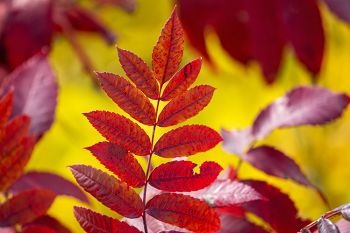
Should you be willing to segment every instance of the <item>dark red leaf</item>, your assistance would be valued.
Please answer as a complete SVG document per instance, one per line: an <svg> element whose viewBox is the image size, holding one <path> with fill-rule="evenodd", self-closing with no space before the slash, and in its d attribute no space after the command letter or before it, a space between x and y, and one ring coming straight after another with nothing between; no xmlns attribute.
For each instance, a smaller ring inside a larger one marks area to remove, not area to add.
<svg viewBox="0 0 350 233"><path fill-rule="evenodd" d="M324 53L325 39L325 35L322 24L320 12L316 0L282 0L278 2L281 4L284 30L289 41L292 45L299 59L306 67L314 75L319 73L321 66Z"/></svg>
<svg viewBox="0 0 350 233"><path fill-rule="evenodd" d="M348 21L346 22L350 23L350 3L349 1L339 0L325 0L326 3L333 13L334 13L340 18L343 20Z"/></svg>
<svg viewBox="0 0 350 233"><path fill-rule="evenodd" d="M175 97L186 91L194 82L197 78L200 71L201 70L202 60L203 59L199 58L191 62L184 66L181 70L177 72L167 85L162 95L161 100L166 101L170 100Z"/></svg>
<svg viewBox="0 0 350 233"><path fill-rule="evenodd" d="M28 226L25 226L21 232L22 233L56 233L55 230L51 229L50 227L44 226L39 226L32 225Z"/></svg>
<svg viewBox="0 0 350 233"><path fill-rule="evenodd" d="M11 69L13 69L20 65L38 52L40 52L43 47L50 46L53 37L52 16L52 0L15 0L11 2L11 8L2 32L2 37L3 45L6 49L6 59Z"/></svg>
<svg viewBox="0 0 350 233"><path fill-rule="evenodd" d="M174 9L171 16L166 23L156 44L153 50L152 57L152 67L155 75L157 79L161 85L170 79L171 79L174 74L177 70L181 62L183 53L184 45L184 33L179 19L176 13L176 10Z"/></svg>
<svg viewBox="0 0 350 233"><path fill-rule="evenodd" d="M246 180L241 182L252 187L263 196L267 199L261 200L257 200L245 203L242 204L242 207L248 211L251 212L261 218L265 221L277 232L290 233L294 233L298 231L302 226L302 222L297 215L297 210L292 200L286 194L282 193L279 189L268 184L262 181L252 180Z"/></svg>
<svg viewBox="0 0 350 233"><path fill-rule="evenodd" d="M74 207L74 214L81 227L88 233L142 233L138 229L125 223L118 220L92 211L81 207Z"/></svg>
<svg viewBox="0 0 350 233"><path fill-rule="evenodd" d="M161 137L156 144L154 148L154 153L162 157L170 158L183 156L187 156L206 151L216 146L222 139L218 133L212 129L206 126L200 125L188 125L172 130Z"/></svg>
<svg viewBox="0 0 350 233"><path fill-rule="evenodd" d="M121 146L126 149L138 155L144 156L150 154L151 147L151 143L149 138L143 129L136 124L130 120L124 117L114 113L105 111L95 111L84 114L88 119L91 124L98 130L100 134L110 141Z"/></svg>
<svg viewBox="0 0 350 233"><path fill-rule="evenodd" d="M118 176L121 180L125 182L129 185L133 187L141 187L145 184L146 178L145 174L139 162L135 159L133 155L123 148L115 144L108 142L102 142L87 148L107 169L108 169Z"/></svg>
<svg viewBox="0 0 350 233"><path fill-rule="evenodd" d="M262 111L254 121L252 130L254 135L259 139L261 139L265 137L275 129L280 128L291 127L305 125L318 125L327 123L339 117L342 113L349 103L350 99L347 95L340 93L335 93L321 87L308 87L304 86L302 87L298 87L292 90L282 97L276 100Z"/></svg>
<svg viewBox="0 0 350 233"><path fill-rule="evenodd" d="M143 211L143 205L142 201L136 192L127 185L127 184L120 181L106 173L90 166L84 165L74 165L69 167L73 174L79 185L83 187L85 191L89 193L106 206L120 214L129 218L136 218L142 215Z"/></svg>
<svg viewBox="0 0 350 233"><path fill-rule="evenodd" d="M188 119L196 115L207 106L212 98L215 89L208 85L201 85L191 89L188 91L177 97L168 103L162 111L159 116L157 125L164 127L175 125Z"/></svg>
<svg viewBox="0 0 350 233"><path fill-rule="evenodd" d="M136 88L126 80L122 77L111 73L97 73L101 85L110 98L121 108L131 116L140 122L147 125L154 125L156 118L156 114L153 106L149 100L144 95L141 91Z"/></svg>
<svg viewBox="0 0 350 233"><path fill-rule="evenodd" d="M0 99L0 127L3 127L8 120L12 112L13 96L13 91L8 92L5 96Z"/></svg>
<svg viewBox="0 0 350 233"><path fill-rule="evenodd" d="M80 190L75 184L68 180L62 177L52 173L46 172L32 171L24 174L10 187L9 191L13 193L18 193L30 189L38 188L45 189L49 190L58 195L65 195L69 196L74 197L84 202L89 203L89 200L85 194L85 193Z"/></svg>
<svg viewBox="0 0 350 233"><path fill-rule="evenodd" d="M39 136L49 129L52 124L54 119L57 100L57 91L58 87L52 70L47 58L43 55L37 55L19 67L6 79L0 92L2 95L7 92L12 88L14 88L14 95L13 116L25 114L31 117L31 122L30 131L31 133ZM39 26L35 24L31 24L31 29L34 25ZM29 43L28 40L22 43ZM36 2L40 0L35 0Z"/></svg>
<svg viewBox="0 0 350 233"><path fill-rule="evenodd" d="M185 232L172 230L168 230L170 231L162 231L158 233L187 233Z"/></svg>
<svg viewBox="0 0 350 233"><path fill-rule="evenodd" d="M132 82L134 82L137 88L139 88L144 94L150 98L155 99L159 98L159 87L157 82L152 72L144 61L136 55L129 51L118 48L118 52L119 60L125 72Z"/></svg>
<svg viewBox="0 0 350 233"><path fill-rule="evenodd" d="M261 227L249 221L244 218L236 217L229 214L220 214L221 226L220 231L219 229L218 233L268 233L268 231Z"/></svg>
<svg viewBox="0 0 350 233"><path fill-rule="evenodd" d="M211 208L204 202L186 195L171 193L165 193L156 196L151 199L147 204L146 208L146 212L153 217L161 221L183 228L196 232L215 232L219 229L220 225L220 221L218 216L214 209Z"/></svg>
<svg viewBox="0 0 350 233"><path fill-rule="evenodd" d="M206 187L212 183L217 177L222 170L221 166L214 162L204 162L200 167L200 173L196 174L193 170L197 165L189 161L173 161L161 165L155 168L151 174L149 180L149 184L158 189L166 191L175 192L186 192L195 191Z"/></svg>
<svg viewBox="0 0 350 233"><path fill-rule="evenodd" d="M55 233L71 233L71 231L56 219L50 216L46 215L43 216L38 218L32 222L26 225L42 226L46 226L52 228L50 229L54 229Z"/></svg>
<svg viewBox="0 0 350 233"><path fill-rule="evenodd" d="M219 208L231 207L236 206L240 204L257 200L262 200L265 198L261 195L250 186L240 182L227 179L225 180L217 179L210 185L206 188L202 190L195 192L188 193L187 194L205 201L213 207Z"/></svg>
<svg viewBox="0 0 350 233"><path fill-rule="evenodd" d="M50 207L56 196L55 194L47 190L37 189L32 190L24 191L12 197L4 203L0 205L0 227L11 226L18 224L24 224L28 223L45 214Z"/></svg>
<svg viewBox="0 0 350 233"><path fill-rule="evenodd" d="M222 145L223 149L229 153L235 154L239 156L242 156L249 148L255 140L251 127L246 128L237 130L230 130L221 129L221 135L223 139L223 141Z"/></svg>

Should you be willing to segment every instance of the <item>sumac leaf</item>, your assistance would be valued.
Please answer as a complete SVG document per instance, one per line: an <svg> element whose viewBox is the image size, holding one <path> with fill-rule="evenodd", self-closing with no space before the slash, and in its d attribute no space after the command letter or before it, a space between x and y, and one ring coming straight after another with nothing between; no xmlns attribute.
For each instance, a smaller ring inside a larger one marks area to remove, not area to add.
<svg viewBox="0 0 350 233"><path fill-rule="evenodd" d="M175 125L188 119L196 115L203 109L208 105L213 95L215 89L208 85L202 85L195 87L179 96L174 99L167 104L162 111L159 116L157 125L164 127L171 126Z"/></svg>
<svg viewBox="0 0 350 233"><path fill-rule="evenodd" d="M13 96L13 91L8 92L5 96L1 98L0 103L0 127L2 127L8 120L12 112Z"/></svg>
<svg viewBox="0 0 350 233"><path fill-rule="evenodd" d="M345 205L344 207L342 207L341 211L342 217L348 221L350 221L350 204Z"/></svg>
<svg viewBox="0 0 350 233"><path fill-rule="evenodd" d="M219 229L220 225L220 221L218 216L214 209L211 208L204 202L192 197L180 194L170 193L164 193L154 197L147 203L146 208L146 212L153 217L161 221L183 228L187 229L194 232L215 232Z"/></svg>
<svg viewBox="0 0 350 233"><path fill-rule="evenodd" d="M156 144L154 150L156 154L162 157L170 158L183 156L187 156L206 151L212 148L218 144L222 139L218 133L212 129L206 126L200 125L188 125L190 126L185 126L172 130L161 137Z"/></svg>
<svg viewBox="0 0 350 233"><path fill-rule="evenodd" d="M242 156L249 148L249 147L255 140L251 127L235 130L231 130L221 129L221 135L223 139L222 147L226 152L237 155L238 156Z"/></svg>
<svg viewBox="0 0 350 233"><path fill-rule="evenodd" d="M156 117L155 111L153 106L149 100L144 96L144 94L122 77L111 73L97 73L101 85L110 98L121 108L131 116L140 122L147 125L152 125L155 123Z"/></svg>
<svg viewBox="0 0 350 233"><path fill-rule="evenodd" d="M31 226L25 226L21 232L22 233L56 233L56 231L55 230L50 228L51 227L43 226L29 225Z"/></svg>
<svg viewBox="0 0 350 233"><path fill-rule="evenodd" d="M57 102L57 98L58 86L53 73L52 69L46 56L41 54L35 56L16 69L6 79L2 86L0 93L3 95L13 88L14 100L13 111L12 115L15 116L22 114L28 115L31 118L30 133L40 136L50 128L54 119ZM29 43L28 41L24 43Z"/></svg>
<svg viewBox="0 0 350 233"><path fill-rule="evenodd" d="M174 75L174 76L167 85L162 95L161 100L166 101L170 100L173 98L186 91L194 82L196 80L201 68L202 62L202 58L194 60L186 65Z"/></svg>
<svg viewBox="0 0 350 233"><path fill-rule="evenodd" d="M144 94L150 98L155 99L159 98L159 87L157 82L152 72L145 62L140 58L134 54L129 51L118 48L118 52L119 60L124 70L127 75L135 84L137 88L141 90Z"/></svg>
<svg viewBox="0 0 350 233"><path fill-rule="evenodd" d="M149 184L158 189L166 191L175 192L186 192L195 191L206 187L212 183L217 177L222 170L221 166L214 162L204 162L200 167L200 173L196 174L193 170L197 165L189 161L173 161L161 165L155 168L151 174L149 180Z"/></svg>
<svg viewBox="0 0 350 233"><path fill-rule="evenodd" d="M261 227L251 222L244 218L236 217L232 215L228 214L220 214L221 227L218 233L268 233L268 231L267 231Z"/></svg>
<svg viewBox="0 0 350 233"><path fill-rule="evenodd" d="M45 214L50 207L54 200L56 196L55 194L47 190L37 189L33 189L31 190L25 191L13 196L4 203L0 205L0 227L12 226L16 224L24 224L28 223Z"/></svg>
<svg viewBox="0 0 350 233"><path fill-rule="evenodd" d="M348 21L346 22L350 23L350 3L349 1L339 0L325 0L326 3L333 13L334 13L340 18L343 20Z"/></svg>
<svg viewBox="0 0 350 233"><path fill-rule="evenodd" d="M102 171L87 165L74 165L69 167L70 168L75 178L79 184L81 186L98 200L106 206L120 214L126 217L131 218L136 218L140 216L143 212L143 205L142 201L136 192L131 189L127 184L122 182L118 180L112 176Z"/></svg>
<svg viewBox="0 0 350 233"><path fill-rule="evenodd" d="M174 9L171 16L166 23L156 44L153 50L152 57L152 66L155 76L161 85L170 79L174 74L177 70L181 62L183 53L184 45L184 33L182 28L181 23L178 17L175 9Z"/></svg>
<svg viewBox="0 0 350 233"><path fill-rule="evenodd" d="M254 135L259 139L266 137L272 130L279 128L291 127L305 125L318 125L327 123L339 117L349 103L350 99L347 95L339 93L335 93L321 87L310 87L303 86L293 89L284 96L276 100L262 111L254 121L252 130Z"/></svg>
<svg viewBox="0 0 350 233"><path fill-rule="evenodd" d="M103 111L95 111L84 114L88 119L91 124L98 130L100 134L110 141L117 144L134 153L138 155L144 156L149 154L151 149L151 144L150 140L148 136L143 129L136 124L130 120L120 115L111 112Z"/></svg>
<svg viewBox="0 0 350 233"><path fill-rule="evenodd" d="M99 143L87 148L104 166L118 176L121 180L125 182L129 185L133 187L141 187L145 184L146 178L145 174L141 166L131 153L119 146L113 143L107 142L101 142Z"/></svg>
<svg viewBox="0 0 350 233"><path fill-rule="evenodd" d="M142 233L138 229L125 223L118 220L92 211L81 207L74 207L74 214L81 227L88 233Z"/></svg>
<svg viewBox="0 0 350 233"><path fill-rule="evenodd" d="M40 217L28 224L27 225L41 226L45 226L50 228L54 230L55 232L56 233L71 233L71 231L60 222L56 219L48 215L43 215L45 216Z"/></svg>
<svg viewBox="0 0 350 233"><path fill-rule="evenodd" d="M185 230L182 228L180 228L158 220L147 214L146 213L146 217L148 232L151 233L158 233L164 231L177 231L181 232ZM144 223L142 218L132 219L123 218L126 220L124 221L128 223L128 224L138 228L141 231L145 230L144 229ZM187 231L184 232L188 233Z"/></svg>
<svg viewBox="0 0 350 233"><path fill-rule="evenodd" d="M38 188L42 189L46 189L58 195L65 195L73 197L78 199L84 202L89 203L89 199L87 197L84 192L81 191L77 185L66 179L62 177L52 173L48 172L31 171L24 174L16 180L14 184L10 187L9 191L13 193L18 193L30 189Z"/></svg>
<svg viewBox="0 0 350 233"><path fill-rule="evenodd" d="M321 218L318 222L317 224L318 228L318 232L321 233L340 233L339 229L338 228L335 223L334 223L330 220L325 218Z"/></svg>

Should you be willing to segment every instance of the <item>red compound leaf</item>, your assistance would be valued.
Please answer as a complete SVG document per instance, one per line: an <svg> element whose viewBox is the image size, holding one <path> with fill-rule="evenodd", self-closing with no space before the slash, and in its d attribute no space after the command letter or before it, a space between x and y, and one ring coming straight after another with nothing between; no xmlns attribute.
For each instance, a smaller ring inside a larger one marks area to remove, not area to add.
<svg viewBox="0 0 350 233"><path fill-rule="evenodd" d="M29 225L31 226L25 226L21 232L22 233L56 233L56 231L55 230L50 228L51 227L43 226Z"/></svg>
<svg viewBox="0 0 350 233"><path fill-rule="evenodd" d="M180 194L170 193L166 193L155 196L147 203L146 212L153 217L161 221L183 228L187 229L194 232L205 232L209 233L218 231L220 226L220 221L218 216L214 209L211 208L204 202L192 197Z"/></svg>
<svg viewBox="0 0 350 233"><path fill-rule="evenodd" d="M92 211L81 207L74 207L74 214L81 227L88 233L142 233L138 229L125 223L118 220Z"/></svg>
<svg viewBox="0 0 350 233"><path fill-rule="evenodd" d="M144 156L149 154L151 149L151 144L150 140L148 136L143 129L136 124L130 120L124 117L114 113L105 111L95 111L84 114L90 122L99 132L103 136L108 140L123 147L124 148L138 155Z"/></svg>
<svg viewBox="0 0 350 233"><path fill-rule="evenodd" d="M145 174L139 162L135 159L133 155L123 148L115 144L108 142L101 142L94 145L88 148L87 148L100 162L102 164L108 169L118 176L121 180L125 182L129 185L133 187L142 187L145 183L146 179Z"/></svg>
<svg viewBox="0 0 350 233"><path fill-rule="evenodd" d="M187 92L177 97L167 104L160 114L159 116L157 125L164 127L171 126L175 125L188 119L196 115L207 106L212 98L215 89L208 85L202 85L193 88Z"/></svg>
<svg viewBox="0 0 350 233"><path fill-rule="evenodd" d="M200 167L200 173L198 174L194 173L193 170L197 165L189 161L173 161L168 163L163 164L155 168L151 174L149 179L149 183L154 187L161 190L173 192L186 192L195 191L206 187L212 183L217 177L222 170L221 166L214 162L204 162Z"/></svg>
<svg viewBox="0 0 350 233"><path fill-rule="evenodd" d="M197 78L198 75L201 69L202 62L201 58L193 61L184 66L181 70L177 72L167 85L162 95L161 100L166 101L170 100L175 97L184 92L192 85Z"/></svg>
<svg viewBox="0 0 350 233"><path fill-rule="evenodd" d="M170 79L171 79L174 74L177 70L181 62L183 53L184 45L184 33L179 19L176 13L176 10L174 9L172 14L166 23L156 44L153 50L152 57L152 67L155 75L157 79L161 85Z"/></svg>
<svg viewBox="0 0 350 233"><path fill-rule="evenodd" d="M75 178L81 187L92 195L98 200L106 206L120 214L126 217L131 218L136 218L142 215L143 211L143 205L142 201L136 192L131 189L127 184L120 181L106 173L90 166L82 165L74 165L69 167L70 168Z"/></svg>
<svg viewBox="0 0 350 233"><path fill-rule="evenodd" d="M154 125L156 120L156 116L154 108L150 101L145 97L141 91L136 88L126 80L122 77L111 73L97 73L101 85L110 98L121 108L131 116L135 119L144 124L149 125Z"/></svg>
<svg viewBox="0 0 350 233"><path fill-rule="evenodd" d="M144 61L136 55L129 51L118 48L118 52L119 60L124 70L127 75L132 81L136 86L139 89L147 96L152 99L157 99L159 96L159 87L157 82L152 72Z"/></svg>
<svg viewBox="0 0 350 233"><path fill-rule="evenodd" d="M76 184L64 178L53 173L35 171L31 171L24 174L16 180L14 184L13 183L9 190L12 193L18 193L30 189L38 188L45 189L49 190L58 195L65 195L73 197L78 199L89 204L89 200L85 194Z"/></svg>
<svg viewBox="0 0 350 233"><path fill-rule="evenodd" d="M170 158L184 156L189 156L197 153L206 151L216 146L222 139L218 133L212 129L206 126L200 125L188 125L173 130L163 135L158 141L155 146L154 153L162 157Z"/></svg>
<svg viewBox="0 0 350 233"><path fill-rule="evenodd" d="M10 91L10 92L0 99L0 127L3 127L8 120L12 112L13 96L13 91Z"/></svg>
<svg viewBox="0 0 350 233"><path fill-rule="evenodd" d="M12 226L16 224L24 224L28 223L45 214L53 202L56 196L55 194L47 190L39 189L32 189L15 195L4 203L0 205L0 227Z"/></svg>

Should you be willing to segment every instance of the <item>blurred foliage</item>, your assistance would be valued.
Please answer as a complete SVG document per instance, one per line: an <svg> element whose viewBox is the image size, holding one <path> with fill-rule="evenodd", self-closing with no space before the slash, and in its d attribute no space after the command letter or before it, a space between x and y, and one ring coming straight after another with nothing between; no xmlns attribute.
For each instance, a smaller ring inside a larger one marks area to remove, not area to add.
<svg viewBox="0 0 350 233"><path fill-rule="evenodd" d="M101 167L97 161L83 148L103 140L88 123L81 113L99 109L105 109L121 113L117 106L88 79L66 39L58 38L54 45L51 60L59 80L60 88L56 121L53 126L36 148L28 169L33 170L37 169L55 172L73 181L67 165L83 163ZM233 61L229 57L220 47L214 34L209 33L209 52L218 65L214 68L205 63L196 84L207 83L217 88L211 104L201 114L185 123L203 123L217 130L221 128L242 128L250 124L258 111L274 99L298 84L310 84L308 74L289 52L284 60L281 72L277 82L269 86L261 80L258 64L248 69ZM350 200L348 189L350 170L347 166L350 162L350 114L349 109L340 120L325 127L307 127L279 130L267 138L268 143L284 151L298 162L310 179L324 191L329 199L332 208ZM139 0L137 8L133 15L111 9L98 9L97 12L114 31L118 31L118 46L136 53L150 64L151 52L163 23L172 9L172 1ZM326 47L326 54L320 76L319 85L338 91L350 92L350 27L331 15L323 6L322 12L327 36ZM275 178L270 178L245 163L240 171L240 177L261 178L279 186L292 197L304 217L315 218L327 210L323 203L314 191L288 181L282 181ZM81 34L79 38L99 71L108 71L125 75L117 61L117 53L115 47L109 47L95 37ZM64 197L57 200L49 212L69 226L75 232L82 232L72 213L72 206L78 202ZM215 160L224 166L237 163L237 158L224 152L218 145L214 150L190 157L195 161ZM188 62L199 55L187 47L183 61ZM94 209L114 216L110 211L93 199ZM152 127L144 127L149 133ZM143 167L146 162L140 157Z"/></svg>

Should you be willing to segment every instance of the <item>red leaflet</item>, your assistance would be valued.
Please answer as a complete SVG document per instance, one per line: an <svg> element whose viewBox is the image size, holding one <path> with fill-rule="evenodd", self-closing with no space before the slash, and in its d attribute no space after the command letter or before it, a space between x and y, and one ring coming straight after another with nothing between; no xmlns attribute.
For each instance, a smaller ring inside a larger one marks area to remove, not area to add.
<svg viewBox="0 0 350 233"><path fill-rule="evenodd" d="M133 190L126 184L122 182L102 171L97 169L90 166L82 165L74 165L69 167L70 168L75 178L81 187L92 195L98 200L105 205L111 209L126 217L131 218L136 218L140 216L143 212L143 205L142 201L136 192Z"/></svg>
<svg viewBox="0 0 350 233"><path fill-rule="evenodd" d="M108 169L118 176L121 180L125 182L129 185L133 187L142 187L145 183L146 179L145 174L141 166L138 162L133 155L123 148L115 144L107 142L102 142L87 148L107 169Z"/></svg>
<svg viewBox="0 0 350 233"><path fill-rule="evenodd" d="M251 222L246 220L245 218L236 217L232 215L228 214L220 214L221 227L219 232L217 233L269 233L266 230L259 226L258 226Z"/></svg>
<svg viewBox="0 0 350 233"><path fill-rule="evenodd" d="M130 226L126 223L98 213L92 211L81 207L74 207L74 214L81 227L88 233L141 233L137 228Z"/></svg>
<svg viewBox="0 0 350 233"><path fill-rule="evenodd" d="M124 70L127 75L135 84L137 88L141 90L144 94L150 98L155 99L159 98L159 87L157 82L152 72L144 61L136 55L129 51L118 48L118 52L119 60Z"/></svg>
<svg viewBox="0 0 350 233"><path fill-rule="evenodd" d="M285 179L291 179L303 185L307 186L314 187L314 186L307 178L303 173L300 168L295 162L280 151L268 146L261 146L253 149L247 152L242 158L247 161L255 167L260 170L270 175Z"/></svg>
<svg viewBox="0 0 350 233"><path fill-rule="evenodd" d="M89 121L100 133L103 136L108 140L119 145L132 152L138 155L144 156L149 154L151 149L151 144L150 140L148 136L143 129L134 123L130 120L124 117L114 113L105 111L95 111L83 114L88 118Z"/></svg>
<svg viewBox="0 0 350 233"><path fill-rule="evenodd" d="M155 111L153 106L149 100L136 88L126 80L120 76L109 73L97 73L101 85L110 98L121 108L131 116L140 122L147 125L152 125L155 123L156 117Z"/></svg>
<svg viewBox="0 0 350 233"><path fill-rule="evenodd" d="M0 206L0 227L11 226L18 224L24 224L28 223L45 214L51 205L57 195L49 191L40 189L34 189L28 191L22 192L14 196L1 205Z"/></svg>
<svg viewBox="0 0 350 233"><path fill-rule="evenodd" d="M145 216L147 223L148 232L151 233L158 233L163 231L167 232L168 231L179 231L179 232L183 231L183 229L158 220L147 214L145 214ZM139 218L135 219L125 219L126 222L130 225L132 225L138 228L139 229L144 229L143 220L142 218ZM161 192L158 190L159 191L158 194Z"/></svg>
<svg viewBox="0 0 350 233"><path fill-rule="evenodd" d="M197 165L189 161L173 161L161 165L156 168L151 174L149 179L149 183L156 188L161 190L173 192L186 192L195 191L206 187L212 183L217 177L222 170L221 166L214 162L206 162L201 165L199 174L194 173L193 170Z"/></svg>
<svg viewBox="0 0 350 233"><path fill-rule="evenodd" d="M31 225L29 226L25 226L21 232L22 233L56 233L56 231L55 230L45 226L39 226Z"/></svg>
<svg viewBox="0 0 350 233"><path fill-rule="evenodd" d="M0 93L4 94L13 88L14 100L13 111L12 115L16 116L22 114L30 116L31 118L30 133L40 136L50 128L54 119L57 102L57 94L58 86L53 73L52 69L46 56L41 54L35 56L19 67L7 77L2 86ZM30 28L37 24L31 24ZM28 44L29 42L24 43Z"/></svg>
<svg viewBox="0 0 350 233"><path fill-rule="evenodd" d="M329 122L339 117L342 113L349 103L350 99L347 95L339 93L335 93L320 87L297 87L289 92L284 96L276 100L262 111L255 120L253 124L253 134L259 139L266 137L273 129L280 128L304 125L317 125Z"/></svg>
<svg viewBox="0 0 350 233"><path fill-rule="evenodd" d="M220 221L218 216L214 209L211 208L204 202L186 195L171 193L164 193L154 197L147 203L146 210L147 213L155 218L164 222L184 228L194 232L206 232L208 233L215 232L219 229L220 225Z"/></svg>
<svg viewBox="0 0 350 233"><path fill-rule="evenodd" d="M162 157L170 158L183 156L187 156L206 151L212 148L218 144L222 139L218 133L212 129L206 126L200 125L188 125L173 130L165 134L159 139L154 148L154 153Z"/></svg>
<svg viewBox="0 0 350 233"><path fill-rule="evenodd" d="M1 98L0 103L0 127L3 127L8 120L12 112L13 96L13 91L8 92L5 96Z"/></svg>
<svg viewBox="0 0 350 233"><path fill-rule="evenodd" d="M175 8L172 14L166 23L156 44L153 50L152 57L152 67L154 72L157 79L161 85L170 79L174 74L177 70L181 62L183 53L184 45L184 33L180 21L177 16Z"/></svg>
<svg viewBox="0 0 350 233"><path fill-rule="evenodd" d="M161 100L165 101L170 100L175 97L184 92L190 87L197 78L198 75L201 69L202 61L201 57L189 63L185 66L179 71L178 71L170 81L166 87L162 95Z"/></svg>
<svg viewBox="0 0 350 233"><path fill-rule="evenodd" d="M49 190L58 195L65 195L69 196L74 197L84 202L89 203L89 200L85 194L85 193L80 190L75 184L68 180L62 177L52 173L46 172L31 171L24 174L10 187L9 191L12 193L18 193L30 189L37 188Z"/></svg>
<svg viewBox="0 0 350 233"><path fill-rule="evenodd" d="M306 67L314 75L319 73L322 64L325 42L325 34L322 25L322 21L316 0L282 0L278 2L282 5L283 22L287 36L295 51L299 59Z"/></svg>
<svg viewBox="0 0 350 233"><path fill-rule="evenodd" d="M158 117L158 121L157 125L164 127L175 125L188 119L196 115L203 109L208 105L213 95L215 89L208 85L202 85L193 88L187 92L177 97L167 104Z"/></svg>
<svg viewBox="0 0 350 233"><path fill-rule="evenodd" d="M331 10L340 18L350 23L350 3L349 1L337 0L325 0L326 3Z"/></svg>
<svg viewBox="0 0 350 233"><path fill-rule="evenodd" d="M56 219L50 216L46 215L45 215L41 217L40 217L28 224L26 225L43 226L50 227L50 228L55 230L55 233L70 233L72 232Z"/></svg>

